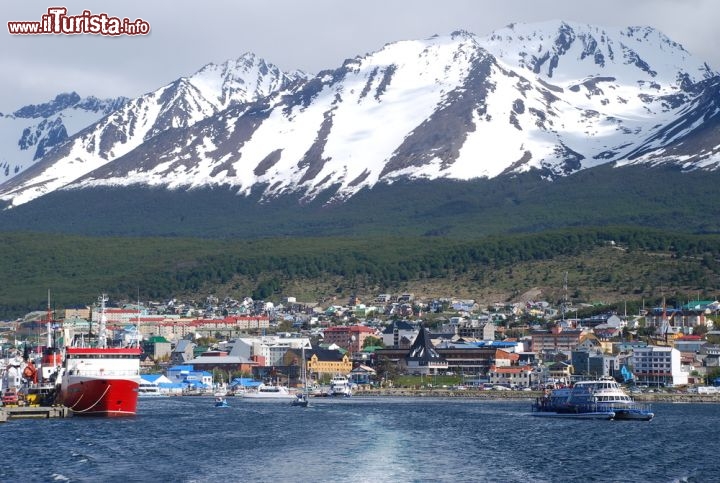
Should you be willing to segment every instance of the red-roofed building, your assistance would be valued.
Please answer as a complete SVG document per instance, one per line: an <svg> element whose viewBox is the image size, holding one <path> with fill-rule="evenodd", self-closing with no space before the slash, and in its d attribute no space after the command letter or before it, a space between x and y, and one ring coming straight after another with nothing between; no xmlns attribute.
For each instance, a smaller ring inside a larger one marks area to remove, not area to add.
<svg viewBox="0 0 720 483"><path fill-rule="evenodd" d="M488 373L490 383L510 387L529 387L536 382L532 380L532 374L533 368L530 366L502 366L492 365Z"/></svg>
<svg viewBox="0 0 720 483"><path fill-rule="evenodd" d="M213 336L218 332L229 337L248 330L269 328L269 317L249 317L234 316L221 319L188 319L160 318L140 317L140 331L145 336L162 336L170 340L179 340L192 333L204 336Z"/></svg>
<svg viewBox="0 0 720 483"><path fill-rule="evenodd" d="M519 354L514 353L506 351L501 349L497 349L495 355L495 366L500 367L507 367L517 363L520 358Z"/></svg>
<svg viewBox="0 0 720 483"><path fill-rule="evenodd" d="M579 329L564 329L557 324L550 331L536 330L531 332L532 344L532 351L539 354L548 352L551 353L564 352L568 353L576 349L584 332Z"/></svg>
<svg viewBox="0 0 720 483"><path fill-rule="evenodd" d="M360 352L363 346L365 339L370 336L376 336L376 330L369 327L356 325L354 326L336 326L327 328L323 332L323 339L325 344L335 344L340 347L347 350L352 353Z"/></svg>

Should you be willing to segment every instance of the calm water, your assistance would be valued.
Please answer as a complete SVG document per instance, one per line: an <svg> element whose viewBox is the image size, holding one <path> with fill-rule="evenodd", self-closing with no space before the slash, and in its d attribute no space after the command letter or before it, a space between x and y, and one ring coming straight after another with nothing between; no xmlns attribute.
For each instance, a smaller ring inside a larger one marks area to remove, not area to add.
<svg viewBox="0 0 720 483"><path fill-rule="evenodd" d="M0 460L0 481L27 482L42 481L107 482L154 481L203 482L218 481L423 482L428 481L581 482L701 482L720 481L718 454L720 405L703 404L654 404L656 418L652 422L551 420L529 416L530 402L441 399L384 399L354 398L342 400L314 399L308 408L294 408L287 403L251 402L229 398L230 408L214 408L212 398L175 397L140 401L139 415L128 419L15 420L0 426L3 444Z"/></svg>

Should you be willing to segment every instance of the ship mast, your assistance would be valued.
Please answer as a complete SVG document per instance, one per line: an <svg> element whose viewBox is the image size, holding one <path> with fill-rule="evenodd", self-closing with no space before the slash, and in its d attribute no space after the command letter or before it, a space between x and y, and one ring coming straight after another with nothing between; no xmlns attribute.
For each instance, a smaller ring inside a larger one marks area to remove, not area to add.
<svg viewBox="0 0 720 483"><path fill-rule="evenodd" d="M46 318L47 328L47 347L49 348L54 346L52 332L51 333L52 325L52 319L53 319L52 315L50 299L50 289L48 289L48 295L47 314Z"/></svg>
<svg viewBox="0 0 720 483"><path fill-rule="evenodd" d="M100 306L101 308L99 324L98 343L98 348L107 348L107 333L106 322L107 324L105 309L108 298L106 294L102 294L99 298Z"/></svg>
<svg viewBox="0 0 720 483"><path fill-rule="evenodd" d="M135 346L139 348L140 346L140 310L141 312L140 303L140 297L139 288L138 286L137 308L137 314L135 330Z"/></svg>

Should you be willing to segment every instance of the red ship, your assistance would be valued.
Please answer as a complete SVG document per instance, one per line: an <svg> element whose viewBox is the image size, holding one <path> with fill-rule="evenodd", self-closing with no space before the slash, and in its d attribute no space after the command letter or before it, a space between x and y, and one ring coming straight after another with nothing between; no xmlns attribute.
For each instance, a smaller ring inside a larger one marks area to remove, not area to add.
<svg viewBox="0 0 720 483"><path fill-rule="evenodd" d="M138 393L140 378L139 374L141 349L137 347L125 348L112 348L106 346L105 312L105 303L106 299L104 295L101 299L101 320L97 347L66 347L61 379L59 397L60 403L71 409L76 416L95 416L108 417L131 416L136 414Z"/></svg>

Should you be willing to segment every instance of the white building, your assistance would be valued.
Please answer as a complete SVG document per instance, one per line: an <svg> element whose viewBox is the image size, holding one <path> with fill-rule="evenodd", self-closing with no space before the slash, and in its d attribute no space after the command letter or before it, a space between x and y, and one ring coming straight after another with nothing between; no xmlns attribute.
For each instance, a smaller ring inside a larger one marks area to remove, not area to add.
<svg viewBox="0 0 720 483"><path fill-rule="evenodd" d="M532 366L514 366L492 365L488 373L490 384L497 385L501 385L509 387L529 387L540 380L534 375Z"/></svg>
<svg viewBox="0 0 720 483"><path fill-rule="evenodd" d="M242 357L248 360L254 359L264 361L266 366L277 365L282 365L282 360L287 351L291 349L299 350L303 347L308 349L312 348L309 338L305 337L260 336L262 337L240 337L230 343L230 355Z"/></svg>
<svg viewBox="0 0 720 483"><path fill-rule="evenodd" d="M689 373L683 371L681 365L681 353L677 349L669 347L653 346L648 346L643 348L633 348L633 352L630 361L631 361L632 371L638 384L645 384L653 386L675 386L688 384Z"/></svg>
<svg viewBox="0 0 720 483"><path fill-rule="evenodd" d="M419 332L417 326L406 321L396 320L385 328L382 333L382 338L384 347L401 347L405 346L409 347L416 338Z"/></svg>

